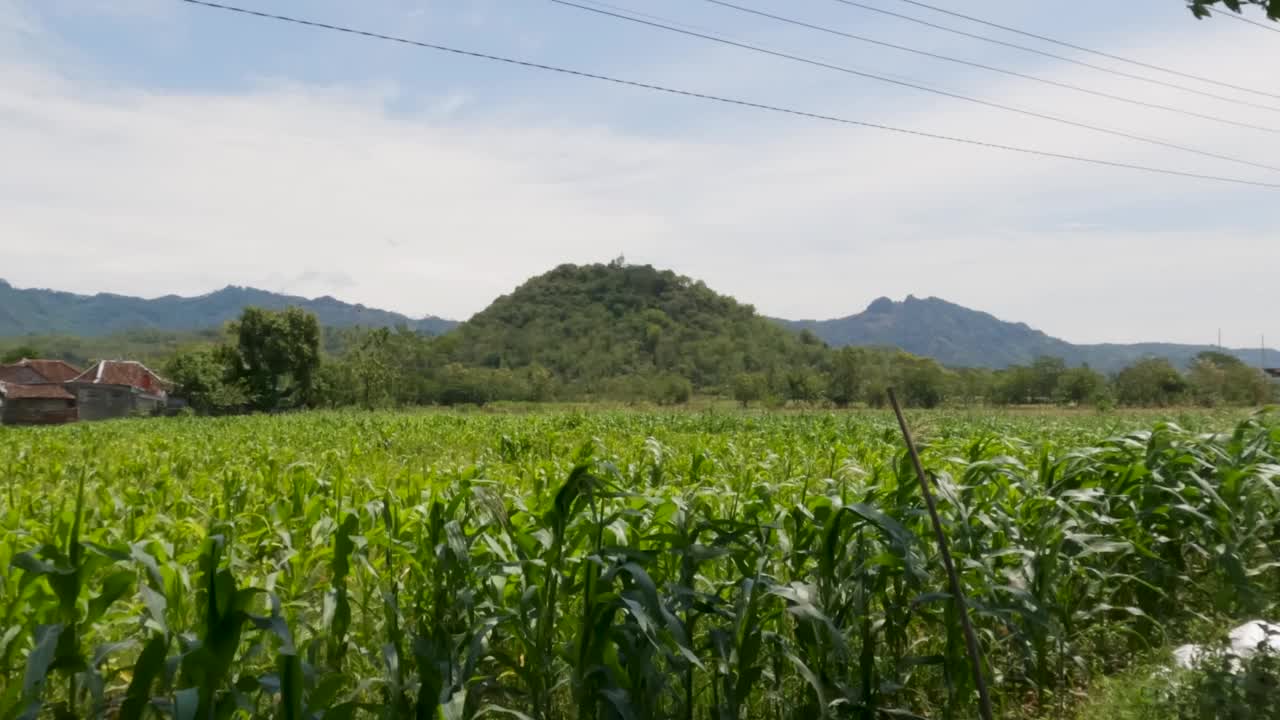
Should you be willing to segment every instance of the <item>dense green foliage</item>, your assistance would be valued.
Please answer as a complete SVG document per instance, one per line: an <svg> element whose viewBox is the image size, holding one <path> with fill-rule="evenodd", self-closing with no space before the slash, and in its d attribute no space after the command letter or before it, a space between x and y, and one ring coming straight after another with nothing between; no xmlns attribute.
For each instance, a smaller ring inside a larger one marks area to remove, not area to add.
<svg viewBox="0 0 1280 720"><path fill-rule="evenodd" d="M196 332L187 332L148 330L130 330L99 336L41 335L28 335L13 337L0 337L0 352L5 357L23 357L57 359L66 361L75 366L85 368L100 359L131 359L160 367L176 354L196 349L211 347L222 339L224 333L220 328Z"/></svg>
<svg viewBox="0 0 1280 720"><path fill-rule="evenodd" d="M1139 362L1121 371L1115 378L1117 400L1123 404L1134 405L1166 405L1175 402L1184 396L1188 388L1186 380L1178 370L1165 359L1151 358Z"/></svg>
<svg viewBox="0 0 1280 720"><path fill-rule="evenodd" d="M77 367L87 367L100 359L134 359L159 369L177 355L188 352L214 349L225 341L228 327L224 326L197 331L135 330L117 332L102 336L28 335L12 337L0 337L0 357L61 359ZM352 327L323 327L321 348L324 353L336 357L345 354L353 343L371 330L353 325Z"/></svg>
<svg viewBox="0 0 1280 720"><path fill-rule="evenodd" d="M19 344L3 351L0 355L0 364L14 363L27 358L37 358L41 357L39 349L31 345Z"/></svg>
<svg viewBox="0 0 1280 720"><path fill-rule="evenodd" d="M237 321L228 324L229 342L210 348L200 348L176 355L165 365L165 374L175 385L175 391L198 411L215 414L245 410L269 411L310 406L316 404L316 384L321 362L320 329L315 316L298 308L275 311L247 307Z"/></svg>
<svg viewBox="0 0 1280 720"><path fill-rule="evenodd" d="M222 348L192 350L175 356L164 367L165 376L174 384L179 396L198 412L210 414L223 414L238 411L249 407L248 389L231 377L230 352Z"/></svg>
<svg viewBox="0 0 1280 720"><path fill-rule="evenodd" d="M218 414L244 409L271 410L294 407L391 407L439 404L485 404L493 401L608 400L675 405L697 396L731 398L744 403L882 407L890 386L911 406L1061 404L1172 406L1177 404L1258 405L1276 398L1276 384L1228 353L1206 352L1195 357L1186 375L1164 360L1141 359L1109 378L1086 366L1073 367L1063 358L1045 356L1000 370L945 368L934 360L886 347L828 347L812 331L789 332L728 297L715 294L701 283L647 266L626 265L620 261L607 265L563 266L531 280L453 331L434 338L408 328L331 328L321 334L317 317L297 307L277 312L247 307L226 329L223 343L215 333L193 338L143 330L140 335L168 338L167 349L185 337L186 347L170 354L163 370L197 411ZM936 301L907 302L908 308Z"/></svg>
<svg viewBox="0 0 1280 720"><path fill-rule="evenodd" d="M1015 366L999 371L960 371L954 398L985 397L995 404L1025 404L1042 403L1110 405L1116 403L1127 406L1166 407L1184 404L1255 406L1280 400L1280 387L1259 370L1247 365L1234 356L1215 351L1206 351L1193 358L1188 372L1183 373L1163 358L1148 358L1137 361L1108 378L1086 366L1070 368L1059 358L1043 357L1026 366Z"/></svg>
<svg viewBox="0 0 1280 720"><path fill-rule="evenodd" d="M1259 372L1223 353L1204 354L1222 373L1194 372L1175 393L1158 384L1152 392L1139 386L1150 361L1140 361L1111 380L1087 366L1070 368L1064 359L1045 356L1001 370L946 369L933 360L886 347L826 347L813 332L787 333L758 317L751 308L670 272L616 262L609 265L564 266L533 279L444 337L428 339L406 333L342 331L346 339L340 345L353 349L326 371L332 393L321 393L325 404L379 406L438 403L485 403L493 400L606 399L676 404L695 394L732 398L740 402L883 406L888 386L897 387L906 403L922 408L950 404L1023 404L1027 403L1169 405L1182 403L1258 405L1272 399L1275 390ZM932 307L933 299L905 305Z"/></svg>
<svg viewBox="0 0 1280 720"><path fill-rule="evenodd" d="M305 406L311 403L315 377L320 365L320 329L314 314L291 307L277 313L250 307L228 329L238 342L226 352L230 379L245 388L252 408L260 410Z"/></svg>
<svg viewBox="0 0 1280 720"><path fill-rule="evenodd" d="M1194 398L1199 404L1210 406L1221 404L1250 405L1263 404L1275 396L1270 380L1263 374L1245 364L1236 357L1217 352L1208 352L1200 355L1192 364L1187 381Z"/></svg>
<svg viewBox="0 0 1280 720"><path fill-rule="evenodd" d="M18 289L0 279L0 338L34 333L85 338L146 330L170 333L200 332L219 327L239 316L247 306L281 311L287 307L299 307L315 314L322 325L336 327L354 326L389 327L404 325L420 332L439 334L456 326L455 322L431 316L418 320L396 313L343 302L327 296L315 299L286 295L250 288L230 286L214 292L194 297L165 296L150 299L103 293L90 296L43 289Z"/></svg>
<svg viewBox="0 0 1280 720"><path fill-rule="evenodd" d="M0 545L2 618L0 715L79 717L276 717L787 718L973 718L970 677L918 490L889 415L562 414L512 415L321 413L240 418L143 420L34 429L0 428ZM1163 422L1138 431L1135 418L1023 419L923 413L914 417L981 638L1001 717L1048 714L1099 675L1122 669L1139 650L1180 639L1203 619L1268 615L1279 599L1280 425L1262 415L1235 426L1204 416L1186 420L1230 430L1210 435Z"/></svg>
<svg viewBox="0 0 1280 720"><path fill-rule="evenodd" d="M1152 658L1160 657L1164 662L1139 663L1130 670L1100 682L1091 690L1089 700L1081 705L1073 716L1077 720L1280 720L1280 656L1264 646L1257 653L1245 658L1235 657L1222 633L1208 633L1205 638L1215 650L1206 651L1191 669L1171 668L1164 653L1153 653Z"/></svg>
<svg viewBox="0 0 1280 720"><path fill-rule="evenodd" d="M799 337L757 315L751 307L717 294L699 282L648 266L616 264L561 267L532 279L463 324L457 331L455 359L468 365L515 369L544 366L569 386L589 394L614 377L675 375L685 378L696 388L726 387L738 372L761 372L774 375L790 369L816 366L823 361L824 348L816 339Z"/></svg>
<svg viewBox="0 0 1280 720"><path fill-rule="evenodd" d="M516 369L468 366L455 360L456 337L428 338L409 331L374 331L344 330L337 344L346 349L322 361L310 396L312 406L377 408L422 405L484 404L495 401L532 402L598 400L681 405L696 394L734 399L743 405L884 406L888 387L896 387L904 403L914 407L1047 404L1109 406L1257 405L1276 400L1280 385L1242 364L1221 367L1208 360L1199 362L1185 376L1161 360L1143 361L1109 379L1088 368L1068 368L1056 358L1041 358L1029 366L1017 366L1004 370L946 369L929 360L893 350L849 347L822 351L816 363L734 374L726 386L695 387L687 378L672 372L623 375L598 379L587 385L569 382L539 364ZM246 406L235 398L247 396L247 389L224 389L207 379L228 374L219 351L198 350L178 356L165 367L169 377L178 383L178 394L189 399L197 410L216 413Z"/></svg>
<svg viewBox="0 0 1280 720"><path fill-rule="evenodd" d="M1265 651L1244 659L1239 659L1226 652L1210 654L1199 662L1193 672L1186 673L1162 692L1154 693L1150 717L1171 720L1280 720L1280 656Z"/></svg>

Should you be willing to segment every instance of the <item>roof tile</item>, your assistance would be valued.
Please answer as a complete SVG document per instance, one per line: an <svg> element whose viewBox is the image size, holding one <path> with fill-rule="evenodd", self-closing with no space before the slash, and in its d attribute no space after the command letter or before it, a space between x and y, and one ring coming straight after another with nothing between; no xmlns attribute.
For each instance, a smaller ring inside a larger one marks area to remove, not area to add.
<svg viewBox="0 0 1280 720"><path fill-rule="evenodd" d="M59 383L70 381L81 373L79 369L64 361L55 359L27 359L20 363L32 368L48 379L50 382Z"/></svg>
<svg viewBox="0 0 1280 720"><path fill-rule="evenodd" d="M23 399L51 399L74 400L75 396L68 392L60 385L55 383L29 384L0 383L0 394L10 400Z"/></svg>
<svg viewBox="0 0 1280 720"><path fill-rule="evenodd" d="M120 385L125 385L151 392L168 390L171 384L141 363L136 361L106 360L96 364L74 378L73 382L82 383Z"/></svg>
<svg viewBox="0 0 1280 720"><path fill-rule="evenodd" d="M73 366L61 360L39 359L24 359L19 362L0 366L0 381L32 384L30 383L49 382L59 383L68 381L79 375L81 371Z"/></svg>

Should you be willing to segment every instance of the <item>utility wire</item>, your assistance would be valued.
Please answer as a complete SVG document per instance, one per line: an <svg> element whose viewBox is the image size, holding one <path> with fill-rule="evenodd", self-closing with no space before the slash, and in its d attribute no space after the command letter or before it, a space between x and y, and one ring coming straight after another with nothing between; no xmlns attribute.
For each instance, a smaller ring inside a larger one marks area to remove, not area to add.
<svg viewBox="0 0 1280 720"><path fill-rule="evenodd" d="M1063 82L989 65L862 36L825 26L813 24L721 0L705 0L710 3L742 12L825 33L927 57L1015 77L1148 108L1160 110L1234 126L1258 130L1271 133L1280 133L1278 129L1229 119L1099 91Z"/></svg>
<svg viewBox="0 0 1280 720"><path fill-rule="evenodd" d="M1186 86L1083 61L1063 55L942 25L908 15L865 4L856 0L833 0L845 5L915 23L924 26L961 36L1089 68L1097 71L1215 99L1217 100L1274 112L1280 112L1280 107L1261 104L1217 94Z"/></svg>
<svg viewBox="0 0 1280 720"><path fill-rule="evenodd" d="M1225 12L1210 10L1210 14L1215 17L1226 17L1235 20L1253 25L1274 32L1280 32L1280 24L1274 21L1269 23L1260 22L1243 16L1244 15L1231 12Z"/></svg>
<svg viewBox="0 0 1280 720"><path fill-rule="evenodd" d="M424 48L467 57L487 60L680 96L847 125L870 128L906 135L1075 162L1181 177L1228 183L1276 190L1280 190L1280 184L1162 168L1003 144L858 120L674 88L583 71L419 41L315 21L258 11L205 0L178 0L189 4L246 15Z"/></svg>
<svg viewBox="0 0 1280 720"><path fill-rule="evenodd" d="M1280 99L1280 94L1257 90L1220 81L1101 51L990 21L984 19L939 7L917 0L899 0L905 3L1021 35L1072 49L1150 69L1157 70L1182 77L1254 94Z"/></svg>
<svg viewBox="0 0 1280 720"><path fill-rule="evenodd" d="M921 91L1074 127L1243 165L1279 172L1280 167L1190 147L1180 144L1085 123L1058 116L999 103L858 70L845 66L774 50L760 46L682 28L568 0L547 0L553 3L593 13L747 50Z"/></svg>
<svg viewBox="0 0 1280 720"><path fill-rule="evenodd" d="M601 7L633 16L645 18L681 28L708 34L717 34L717 31L704 25L691 24L671 17L642 12L631 7L626 7L599 0L581 0L595 7ZM924 80L907 75L895 74L883 71L881 72L888 77L927 85ZM813 55L814 58L829 62L836 62L827 56ZM1275 132L1280 132L1278 128Z"/></svg>

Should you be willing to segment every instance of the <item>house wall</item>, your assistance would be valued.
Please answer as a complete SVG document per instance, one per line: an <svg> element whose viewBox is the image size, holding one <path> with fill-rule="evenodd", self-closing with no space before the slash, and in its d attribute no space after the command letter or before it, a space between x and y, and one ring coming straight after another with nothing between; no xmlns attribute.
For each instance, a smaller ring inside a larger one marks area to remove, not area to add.
<svg viewBox="0 0 1280 720"><path fill-rule="evenodd" d="M163 409L165 403L161 398L153 396L141 395L137 395L134 399L134 407L136 411L151 414Z"/></svg>
<svg viewBox="0 0 1280 720"><path fill-rule="evenodd" d="M130 416L135 409L134 394L129 386L105 385L81 385L74 388L79 407L79 419L84 420L98 420Z"/></svg>
<svg viewBox="0 0 1280 720"><path fill-rule="evenodd" d="M8 399L0 409L0 421L4 424L57 424L76 421L77 417L77 409L75 400L43 398L19 398Z"/></svg>
<svg viewBox="0 0 1280 720"><path fill-rule="evenodd" d="M137 414L152 414L163 408L166 400L162 397L140 393L136 389L126 385L86 384L74 384L67 388L76 394L79 407L79 420L99 420L126 417Z"/></svg>

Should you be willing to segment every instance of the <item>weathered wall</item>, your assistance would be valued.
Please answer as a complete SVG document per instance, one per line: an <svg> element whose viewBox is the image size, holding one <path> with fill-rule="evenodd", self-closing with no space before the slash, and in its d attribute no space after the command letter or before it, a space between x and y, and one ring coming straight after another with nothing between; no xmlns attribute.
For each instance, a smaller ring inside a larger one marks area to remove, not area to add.
<svg viewBox="0 0 1280 720"><path fill-rule="evenodd" d="M164 407L164 401L156 397L141 395L135 396L134 407L137 412L154 413L158 411Z"/></svg>
<svg viewBox="0 0 1280 720"><path fill-rule="evenodd" d="M41 398L8 399L0 410L0 422L7 424L58 424L68 422L73 422L78 418L74 400Z"/></svg>
<svg viewBox="0 0 1280 720"><path fill-rule="evenodd" d="M84 420L98 420L130 416L134 409L134 395L130 388L123 386L93 385L75 386L74 391L77 397L79 408L79 419Z"/></svg>

